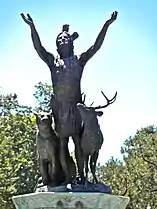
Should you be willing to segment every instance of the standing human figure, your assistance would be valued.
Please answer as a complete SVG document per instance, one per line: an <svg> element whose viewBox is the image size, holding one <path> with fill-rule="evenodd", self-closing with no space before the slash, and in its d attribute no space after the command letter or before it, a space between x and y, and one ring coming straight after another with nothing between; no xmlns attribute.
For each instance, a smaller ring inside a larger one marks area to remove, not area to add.
<svg viewBox="0 0 157 209"><path fill-rule="evenodd" d="M68 167L66 160L66 150L70 135L71 136L75 145L75 154L79 173L82 179L83 177L82 166L82 160L80 144L80 138L81 118L75 105L81 101L81 91L80 84L84 67L88 61L101 47L105 37L108 28L116 19L118 14L116 11L112 13L111 18L106 21L96 39L95 43L85 52L84 52L78 57L74 55L74 46L73 41L78 37L78 33L69 34L69 25L64 25L62 32L58 35L56 39L57 51L60 57L56 58L43 47L36 29L33 20L29 14L27 14L27 19L23 13L21 15L23 19L30 27L31 31L31 35L34 47L39 56L48 66L50 70L54 94L53 99L52 108L56 125L56 130L59 135L60 139L61 148L60 157L61 163L66 176L66 180L65 183L69 183Z"/></svg>

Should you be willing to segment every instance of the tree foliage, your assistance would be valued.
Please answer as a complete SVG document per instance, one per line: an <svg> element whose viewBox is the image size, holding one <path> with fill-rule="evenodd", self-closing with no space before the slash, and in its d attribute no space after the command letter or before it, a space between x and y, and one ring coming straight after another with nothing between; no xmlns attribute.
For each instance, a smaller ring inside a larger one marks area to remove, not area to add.
<svg viewBox="0 0 157 209"><path fill-rule="evenodd" d="M128 183L129 181L128 190L128 194L131 198L131 202L130 204L132 208L146 208L149 204L151 208L157 208L157 193L154 191L157 187L157 133L157 129L153 126L148 126L150 127L142 128L139 132L138 130L136 134L134 137L130 137L129 139L124 142L124 146L121 150L122 153L124 158L124 162L126 163L128 172Z"/></svg>
<svg viewBox="0 0 157 209"><path fill-rule="evenodd" d="M30 107L19 104L18 98L16 94L9 94L5 95L0 95L0 169L0 208L5 209L9 209L14 208L11 198L14 195L29 193L34 191L34 186L36 185L37 179L39 176L36 148L36 139L35 135L36 133L35 123L35 119L33 115L34 110ZM36 89L34 95L37 102L35 109L37 111L50 111L50 100L52 91L52 87L50 85L39 82L35 87Z"/></svg>
<svg viewBox="0 0 157 209"><path fill-rule="evenodd" d="M127 208L130 209L134 209L138 208L142 209L148 207L148 205L153 209L157 208L157 130L154 126L150 126L137 131L135 137L129 137L124 143L123 147L121 148L121 152L123 156L123 162L116 160L112 158L107 162L106 166L102 166L98 169L100 178L104 183L108 183L112 187L114 194L121 195L125 195L130 197L130 202Z"/></svg>
<svg viewBox="0 0 157 209"><path fill-rule="evenodd" d="M11 94L6 96L2 95L0 97L0 143L0 189L0 208L5 209L13 208L11 197L16 194L21 194L28 193L32 192L38 175L38 169L36 153L35 140L35 121L32 115L32 111L30 107L19 105L18 99L16 95L11 95Z"/></svg>
<svg viewBox="0 0 157 209"><path fill-rule="evenodd" d="M51 105L50 107L51 95L53 93L53 89L51 85L49 85L46 83L39 82L36 86L35 84L35 93L33 94L35 98L37 103L36 106L36 110L39 111L50 111Z"/></svg>

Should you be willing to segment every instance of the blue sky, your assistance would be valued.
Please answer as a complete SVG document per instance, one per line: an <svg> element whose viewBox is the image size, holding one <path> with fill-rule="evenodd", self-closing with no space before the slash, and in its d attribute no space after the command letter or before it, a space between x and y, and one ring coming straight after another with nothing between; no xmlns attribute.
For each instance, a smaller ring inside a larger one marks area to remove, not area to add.
<svg viewBox="0 0 157 209"><path fill-rule="evenodd" d="M109 18L112 12L116 10L119 12L117 20L112 24L108 30L103 46L85 67L82 80L82 91L86 92L87 96L87 105L94 101L98 105L106 102L99 91L103 90L108 97L112 97L117 89L118 93L116 102L112 105L104 110L104 115L100 119L100 123L104 136L104 143L100 155L99 160L102 164L108 160L111 156L120 157L120 148L124 140L135 133L137 129L152 124L157 125L157 64L156 60L157 56L157 1L125 0L74 1L30 0L25 1L17 0L8 0L1 2L0 21L0 85L3 93L17 92L20 100L23 104L34 105L33 95L34 89L34 85L39 81L51 83L49 68L40 60L33 47L30 34L30 30L20 17L20 13L30 13L34 21L44 47L51 52L56 54L55 37L61 30L63 24L70 23L70 32L78 31L80 37L75 42L75 54L78 55L89 48L94 42L105 21Z"/></svg>

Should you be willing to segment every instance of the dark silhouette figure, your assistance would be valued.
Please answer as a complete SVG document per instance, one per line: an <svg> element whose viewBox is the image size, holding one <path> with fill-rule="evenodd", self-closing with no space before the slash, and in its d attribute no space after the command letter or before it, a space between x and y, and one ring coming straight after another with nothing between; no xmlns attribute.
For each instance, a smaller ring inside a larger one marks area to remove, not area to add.
<svg viewBox="0 0 157 209"><path fill-rule="evenodd" d="M61 166L59 156L59 140L52 128L52 119L51 114L47 113L42 113L37 115L36 116L37 131L36 138L37 149L39 161L39 166L40 172L44 186L45 185L57 186L64 182L65 176ZM60 171L60 175L58 175L59 173Z"/></svg>
<svg viewBox="0 0 157 209"><path fill-rule="evenodd" d="M65 175L61 165L59 151L60 153L60 141L58 137L54 131L52 127L52 115L49 113L43 112L37 115L36 116L37 131L36 138L37 149L39 161L39 166L40 172L42 179L43 185L58 186L62 184L65 180ZM75 164L72 158L69 153L68 147L65 147L66 158L68 161L68 166L69 174L71 182L76 179L76 171Z"/></svg>
<svg viewBox="0 0 157 209"><path fill-rule="evenodd" d="M85 106L85 104L77 104L77 107L81 115L81 116L83 123L83 130L81 140L81 146L83 153L83 159L82 167L86 166L85 167L85 172L86 176L85 181L85 188L87 188L88 172L89 171L88 168L89 156L91 156L90 161L90 166L91 172L93 176L93 183L98 183L95 172L96 172L96 165L99 154L99 150L100 150L104 140L103 138L103 134L102 133L99 125L97 116L99 116L99 117L103 115L103 112L101 111L96 111L96 110L107 107L107 106L111 104L116 100L117 92L116 93L112 99L110 100L105 96L103 92L102 93L107 100L107 104L103 106L94 107L90 106L90 107Z"/></svg>
<svg viewBox="0 0 157 209"><path fill-rule="evenodd" d="M77 109L76 104L82 101L80 83L84 67L88 61L101 47L105 37L107 31L109 26L117 19L117 13L115 10L112 14L110 19L106 21L97 38L95 42L88 50L84 52L78 57L74 55L74 40L78 37L78 33L74 32L71 36L69 33L69 25L64 25L61 32L56 39L57 51L59 55L59 58L56 58L42 46L40 39L34 24L33 20L28 13L26 18L24 14L21 15L23 19L30 27L31 31L31 35L34 47L39 56L48 66L50 70L54 93L52 105L52 109L56 126L56 130L59 135L60 139L61 149L60 153L61 163L66 177L65 184L69 183L69 178L68 163L66 157L66 153L64 148L67 146L70 135L74 141L75 147L75 153L78 169L79 174L83 173L82 172L82 155L80 145L80 139L81 119Z"/></svg>

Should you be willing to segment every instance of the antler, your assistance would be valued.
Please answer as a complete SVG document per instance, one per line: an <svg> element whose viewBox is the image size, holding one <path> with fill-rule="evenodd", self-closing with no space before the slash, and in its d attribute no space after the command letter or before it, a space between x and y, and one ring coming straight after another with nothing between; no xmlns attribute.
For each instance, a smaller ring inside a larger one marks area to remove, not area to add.
<svg viewBox="0 0 157 209"><path fill-rule="evenodd" d="M102 106L92 107L95 109L99 109L104 108L108 106L114 102L115 102L117 95L117 90L113 98L109 100L103 92L102 90L101 92L107 101L107 104Z"/></svg>
<svg viewBox="0 0 157 209"><path fill-rule="evenodd" d="M90 105L90 108L94 103L93 101Z"/></svg>
<svg viewBox="0 0 157 209"><path fill-rule="evenodd" d="M86 95L84 92L81 94L82 98L82 103L84 104L85 103Z"/></svg>

